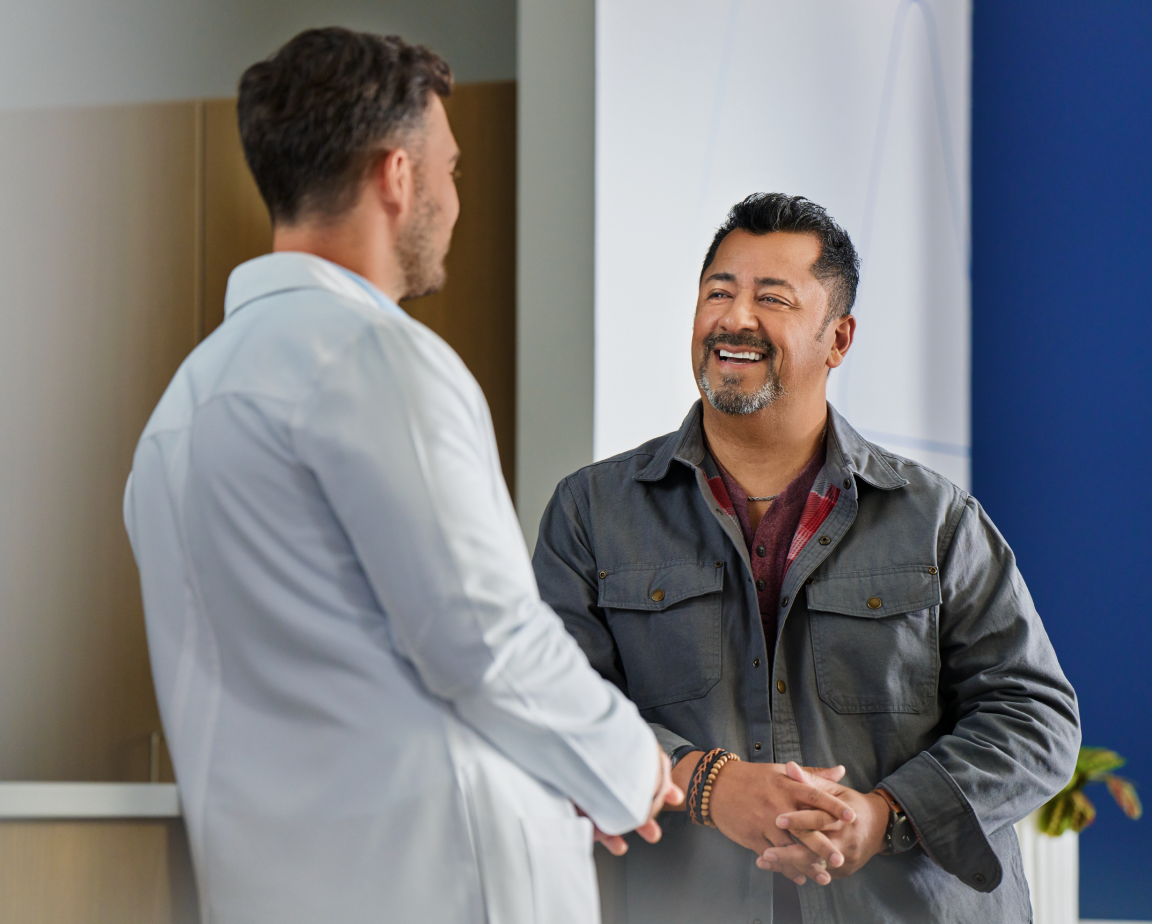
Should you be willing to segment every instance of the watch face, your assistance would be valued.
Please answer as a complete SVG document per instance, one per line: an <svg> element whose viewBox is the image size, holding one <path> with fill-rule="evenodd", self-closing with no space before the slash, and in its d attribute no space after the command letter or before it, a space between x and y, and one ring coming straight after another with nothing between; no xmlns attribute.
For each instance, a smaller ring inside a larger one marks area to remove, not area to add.
<svg viewBox="0 0 1152 924"><path fill-rule="evenodd" d="M897 816L891 828L890 841L890 850L894 853L900 853L910 849L916 845L917 837L910 820L905 816Z"/></svg>

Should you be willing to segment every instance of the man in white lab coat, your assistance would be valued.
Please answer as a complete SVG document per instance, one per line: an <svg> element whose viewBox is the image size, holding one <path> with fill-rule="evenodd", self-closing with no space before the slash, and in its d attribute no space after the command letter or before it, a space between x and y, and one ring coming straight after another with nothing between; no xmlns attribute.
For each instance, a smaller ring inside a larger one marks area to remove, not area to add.
<svg viewBox="0 0 1152 924"><path fill-rule="evenodd" d="M140 571L156 690L181 792L206 923L241 924L399 922L585 924L599 920L591 851L594 833L619 852L624 831L659 837L652 816L666 799L679 801L656 741L632 704L593 671L554 613L542 601L501 473L485 398L462 362L441 339L398 309L396 301L437 290L459 206L453 180L457 151L441 100L451 92L451 72L436 54L395 39L325 28L304 33L243 75L238 115L246 157L273 218L275 253L237 267L229 280L224 323L182 364L139 441L125 497L125 520Z"/></svg>

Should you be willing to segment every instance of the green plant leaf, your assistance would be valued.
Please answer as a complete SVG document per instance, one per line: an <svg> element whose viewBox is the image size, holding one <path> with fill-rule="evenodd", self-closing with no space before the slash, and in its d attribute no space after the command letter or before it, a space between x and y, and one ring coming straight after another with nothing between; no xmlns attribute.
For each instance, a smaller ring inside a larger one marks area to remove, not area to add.
<svg viewBox="0 0 1152 924"><path fill-rule="evenodd" d="M1072 798L1072 793L1061 793L1054 797L1040 809L1037 821L1040 833L1057 838L1069 828L1073 811Z"/></svg>
<svg viewBox="0 0 1152 924"><path fill-rule="evenodd" d="M1096 810L1093 804L1081 790L1071 794L1072 809L1069 827L1076 832L1081 832L1095 820Z"/></svg>
<svg viewBox="0 0 1152 924"><path fill-rule="evenodd" d="M1125 814L1134 821L1142 816L1142 806L1133 784L1127 780L1110 774L1105 777L1105 781L1110 793Z"/></svg>
<svg viewBox="0 0 1152 924"><path fill-rule="evenodd" d="M1069 783L1038 811L1037 825L1042 834L1057 837L1068 830L1081 831L1093 822L1097 811L1089 798L1082 793L1085 786L1093 782L1105 782L1114 799L1129 818L1138 819L1142 814L1142 807L1134 785L1130 781L1113 775L1110 771L1124 765L1126 760L1115 752L1104 748L1082 747L1078 756L1076 769Z"/></svg>
<svg viewBox="0 0 1152 924"><path fill-rule="evenodd" d="M1107 773L1120 767L1126 763L1125 759L1113 751L1104 748L1082 747L1079 752L1076 767L1076 775L1083 774L1091 779L1096 779Z"/></svg>

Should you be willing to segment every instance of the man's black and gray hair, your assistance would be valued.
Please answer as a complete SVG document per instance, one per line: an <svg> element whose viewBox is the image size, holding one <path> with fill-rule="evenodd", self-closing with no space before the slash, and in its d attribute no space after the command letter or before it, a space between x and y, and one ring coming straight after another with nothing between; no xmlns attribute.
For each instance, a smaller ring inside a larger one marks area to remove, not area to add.
<svg viewBox="0 0 1152 924"><path fill-rule="evenodd" d="M824 208L803 197L776 193L753 193L731 208L725 220L716 233L707 252L701 272L701 279L714 260L720 244L731 231L740 230L756 235L778 232L811 233L819 239L823 251L811 268L813 275L822 283L829 295L829 320L850 314L854 304L859 280L860 260L848 234L830 217Z"/></svg>
<svg viewBox="0 0 1152 924"><path fill-rule="evenodd" d="M367 172L385 150L411 142L411 131L421 128L433 93L445 98L452 92L453 78L449 64L425 47L412 45L395 36L386 37L339 28L323 28L301 32L269 58L246 69L239 86L238 121L245 157L274 222L292 223L302 215L336 216L353 204Z"/></svg>

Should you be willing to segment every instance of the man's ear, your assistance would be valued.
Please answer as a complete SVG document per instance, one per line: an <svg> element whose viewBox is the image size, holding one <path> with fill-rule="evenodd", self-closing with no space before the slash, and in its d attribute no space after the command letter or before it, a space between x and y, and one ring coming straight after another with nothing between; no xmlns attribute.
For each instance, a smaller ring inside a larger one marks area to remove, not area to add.
<svg viewBox="0 0 1152 924"><path fill-rule="evenodd" d="M829 369L835 368L842 364L853 341L856 324L856 318L850 314L837 319L829 325L826 334L831 334L831 341L830 350L826 363Z"/></svg>
<svg viewBox="0 0 1152 924"><path fill-rule="evenodd" d="M399 147L387 152L383 157L379 158L370 176L370 183L374 193L389 216L394 220L403 221L411 211L415 196L415 165L411 154L405 147Z"/></svg>

